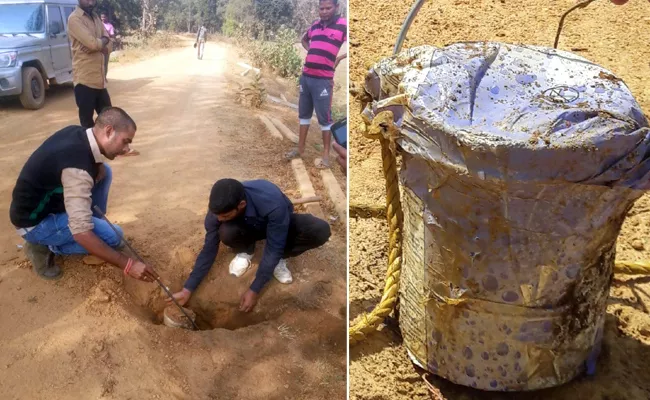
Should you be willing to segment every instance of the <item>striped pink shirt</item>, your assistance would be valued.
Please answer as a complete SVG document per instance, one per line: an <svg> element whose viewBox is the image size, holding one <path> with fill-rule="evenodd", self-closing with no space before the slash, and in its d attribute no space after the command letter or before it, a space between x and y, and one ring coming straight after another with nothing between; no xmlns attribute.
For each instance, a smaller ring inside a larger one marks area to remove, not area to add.
<svg viewBox="0 0 650 400"><path fill-rule="evenodd" d="M345 18L338 16L333 23L327 26L320 20L314 22L305 35L309 42L309 50L305 62L303 70L303 75L310 77L324 79L333 79L335 70L334 65L341 46L346 42L347 34L347 22Z"/></svg>

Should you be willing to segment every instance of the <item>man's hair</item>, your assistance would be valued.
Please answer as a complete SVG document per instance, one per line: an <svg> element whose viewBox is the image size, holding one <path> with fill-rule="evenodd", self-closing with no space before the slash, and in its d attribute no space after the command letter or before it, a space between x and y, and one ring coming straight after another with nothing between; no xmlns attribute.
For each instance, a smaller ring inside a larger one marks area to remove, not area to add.
<svg viewBox="0 0 650 400"><path fill-rule="evenodd" d="M234 210L242 200L245 200L245 193L243 184L235 179L221 179L214 184L211 190L209 202L209 210L215 214L222 214Z"/></svg>
<svg viewBox="0 0 650 400"><path fill-rule="evenodd" d="M339 3L339 0L328 0L331 1L336 7ZM326 0L319 0L319 4L320 3L324 1L328 1Z"/></svg>
<svg viewBox="0 0 650 400"><path fill-rule="evenodd" d="M113 127L113 129L119 132L128 131L136 131L137 127L134 121L123 109L116 107L108 107L101 112L97 118L95 124L99 127L104 127L109 125Z"/></svg>

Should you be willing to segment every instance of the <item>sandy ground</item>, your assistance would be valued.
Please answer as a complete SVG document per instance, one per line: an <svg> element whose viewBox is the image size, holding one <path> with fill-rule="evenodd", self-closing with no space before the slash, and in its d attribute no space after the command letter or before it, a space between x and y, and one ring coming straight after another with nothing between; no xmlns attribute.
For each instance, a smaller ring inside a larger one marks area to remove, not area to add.
<svg viewBox="0 0 650 400"><path fill-rule="evenodd" d="M556 389L524 394L488 394L454 385L441 379L432 379L436 394L430 394L421 377L422 371L415 369L408 359L397 329L388 325L366 342L351 349L350 384L351 399L525 399L601 400L650 399L650 371L646 363L650 353L650 283L649 279L617 277L612 287L604 343L596 377L592 379L582 378ZM552 46L559 16L576 2L572 0L490 1L441 0L427 2L414 23L404 47L428 44L441 46L458 41L487 40ZM610 69L624 79L646 112L650 112L650 6L647 1L633 0L627 6L618 8L605 1L596 2L584 10L577 10L567 20L559 47L574 51ZM387 227L382 217L366 218L356 217L350 221L350 319L372 308L380 298L386 266ZM404 4L351 0L351 44L350 79L352 84L362 82L368 68L381 58L390 55L401 24L413 1ZM360 122L358 103L350 106L351 121L350 202L369 207L384 206L384 185L378 145L362 137L357 127ZM639 200L629 214L618 242L617 259L650 260L650 198L646 196Z"/></svg>
<svg viewBox="0 0 650 400"><path fill-rule="evenodd" d="M343 398L346 386L345 253L345 221L332 221L333 236L326 245L289 262L295 281L290 285L270 284L261 297L255 312L245 316L237 311L239 298L254 277L254 269L238 280L226 273L232 252L222 246L216 264L188 305L197 313L202 331L194 332L162 326L163 293L157 286L123 278L121 271L107 265L86 265L79 256L59 260L65 276L54 284L35 277L18 246L22 242L12 229L7 214L14 182L26 158L51 132L78 121L71 87L63 87L49 92L45 108L35 112L23 110L17 102L0 103L0 171L0 296L0 399L320 399ZM114 105L124 107L139 124L134 146L143 154L112 161L114 176L107 216L123 227L129 240L159 272L171 290L180 290L203 243L203 220L211 185L219 178L267 179L276 183L292 197L300 197L291 168L280 156L291 147L287 141L273 141L253 111L233 103L239 68L235 66L237 55L228 45L208 43L203 61L197 61L191 45L139 63L109 67L109 89ZM312 162L321 136L311 135L306 163L318 194L324 197L323 207L326 217L336 214ZM288 108L269 109L297 131L297 116ZM336 177L344 187L345 178L335 169ZM263 248L260 244L254 263L258 262Z"/></svg>

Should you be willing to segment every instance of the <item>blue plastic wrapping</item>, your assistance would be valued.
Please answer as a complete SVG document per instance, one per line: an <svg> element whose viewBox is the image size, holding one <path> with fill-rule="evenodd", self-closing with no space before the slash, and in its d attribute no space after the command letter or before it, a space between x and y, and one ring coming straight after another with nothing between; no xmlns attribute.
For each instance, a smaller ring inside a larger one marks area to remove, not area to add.
<svg viewBox="0 0 650 400"><path fill-rule="evenodd" d="M404 213L403 267L400 283L400 323L405 344L413 360L425 369L459 384L495 391L531 390L559 385L579 375L598 353L615 255L615 242L627 211L649 186L649 123L625 83L609 71L577 55L548 48L495 43L458 43L442 48L422 45L376 63L367 76L365 90L374 99L363 111L369 121L382 111L392 111L401 135L396 140L402 159L400 175Z"/></svg>

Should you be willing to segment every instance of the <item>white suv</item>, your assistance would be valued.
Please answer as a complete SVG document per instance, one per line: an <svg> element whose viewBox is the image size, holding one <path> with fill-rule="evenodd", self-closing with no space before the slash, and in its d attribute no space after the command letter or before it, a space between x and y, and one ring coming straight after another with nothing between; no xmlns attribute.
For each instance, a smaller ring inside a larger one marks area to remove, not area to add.
<svg viewBox="0 0 650 400"><path fill-rule="evenodd" d="M67 21L77 4L77 0L0 0L0 96L19 96L23 106L28 109L40 109L45 103L45 90L51 85L72 83L72 56L70 43L67 31Z"/></svg>

